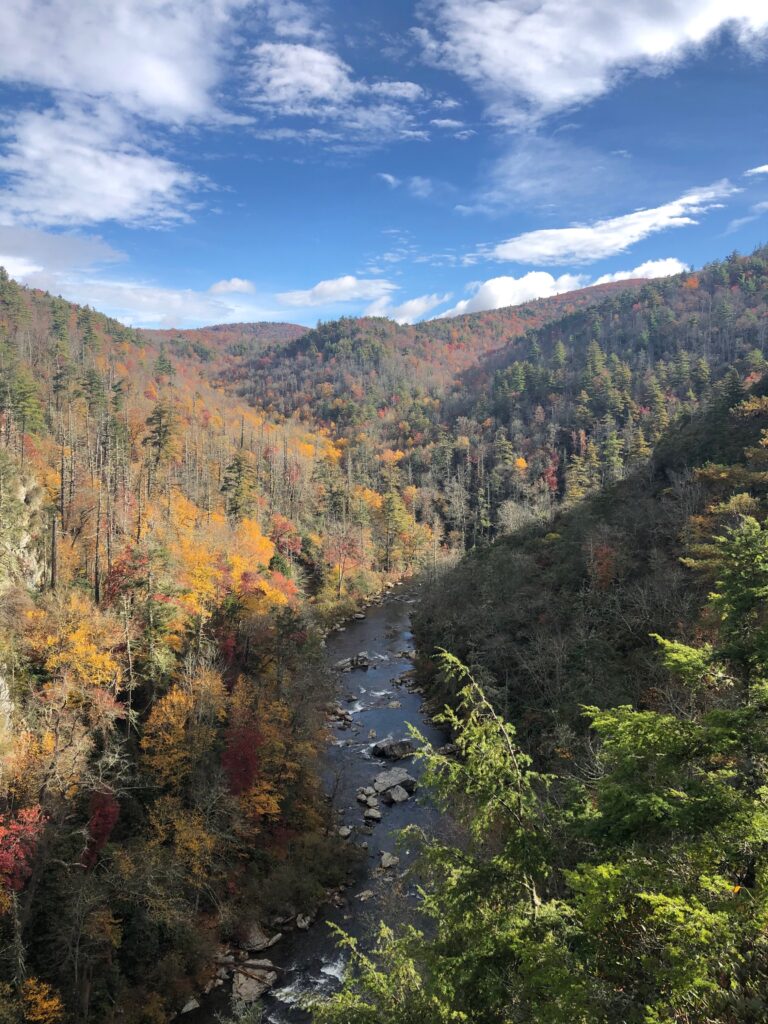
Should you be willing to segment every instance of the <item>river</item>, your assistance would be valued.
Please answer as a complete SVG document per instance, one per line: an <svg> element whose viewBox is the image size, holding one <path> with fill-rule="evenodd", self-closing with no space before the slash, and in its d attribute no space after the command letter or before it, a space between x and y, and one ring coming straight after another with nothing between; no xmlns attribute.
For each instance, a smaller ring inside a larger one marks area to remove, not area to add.
<svg viewBox="0 0 768 1024"><path fill-rule="evenodd" d="M371 785L376 774L393 767L393 762L372 757L371 748L376 738L407 736L407 723L415 725L436 747L445 741L443 733L434 726L422 710L422 698L396 681L413 666L404 653L411 648L410 614L416 603L415 591L406 585L391 590L380 604L369 608L365 619L348 622L345 630L329 634L326 645L329 666L364 651L373 659L371 668L343 673L340 677L339 703L351 713L351 725L333 723L324 765L324 779L340 824L354 828L348 842L368 843L367 855L354 883L345 890L342 905L326 904L320 908L315 922L307 931L292 930L260 957L267 957L278 967L280 980L264 999L264 1024L304 1024L312 1018L299 1004L304 996L332 993L339 986L346 962L329 927L333 923L359 939L364 949L369 943L380 920L394 924L404 919L416 904L415 887L402 878L414 852L398 846L397 835L406 825L417 824L431 832L440 827L439 815L418 790L408 801L388 807L381 803L382 821L365 831L364 808L355 797L359 788ZM218 1013L226 1013L229 995L222 988L201 1001L201 1007L178 1018L189 1024L214 1024ZM400 864L386 872L379 868L384 851L400 857ZM394 762L418 779L422 766L411 759ZM361 902L358 896L372 890L373 896Z"/></svg>

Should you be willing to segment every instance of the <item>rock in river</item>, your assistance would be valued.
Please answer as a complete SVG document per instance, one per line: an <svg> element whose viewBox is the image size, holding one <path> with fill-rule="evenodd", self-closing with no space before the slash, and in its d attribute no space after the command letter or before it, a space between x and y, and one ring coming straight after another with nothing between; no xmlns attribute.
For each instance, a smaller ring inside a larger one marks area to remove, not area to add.
<svg viewBox="0 0 768 1024"><path fill-rule="evenodd" d="M373 785L376 793L382 794L396 786L400 787L410 794L414 792L418 782L402 768L394 768L379 774L375 777Z"/></svg>
<svg viewBox="0 0 768 1024"><path fill-rule="evenodd" d="M396 760L412 756L416 750L416 744L409 738L396 739L390 736L373 744L372 751L373 755L377 757L382 757L391 760Z"/></svg>
<svg viewBox="0 0 768 1024"><path fill-rule="evenodd" d="M364 818L368 821L373 822L377 822L381 821L382 816L381 812L376 808L368 808L364 814Z"/></svg>
<svg viewBox="0 0 768 1024"><path fill-rule="evenodd" d="M243 941L240 944L242 948L250 952L260 952L270 947L280 940L281 933L269 937L258 922L252 925Z"/></svg>
<svg viewBox="0 0 768 1024"><path fill-rule="evenodd" d="M380 865L382 869L386 870L394 867L399 864L399 857L388 852L382 852Z"/></svg>
<svg viewBox="0 0 768 1024"><path fill-rule="evenodd" d="M254 1002L273 986L278 976L273 963L268 960L248 960L238 965L234 976L233 987L233 995L247 1003Z"/></svg>
<svg viewBox="0 0 768 1024"><path fill-rule="evenodd" d="M409 799L409 793L400 785L396 785L383 792L381 798L384 803L388 805L403 803Z"/></svg>

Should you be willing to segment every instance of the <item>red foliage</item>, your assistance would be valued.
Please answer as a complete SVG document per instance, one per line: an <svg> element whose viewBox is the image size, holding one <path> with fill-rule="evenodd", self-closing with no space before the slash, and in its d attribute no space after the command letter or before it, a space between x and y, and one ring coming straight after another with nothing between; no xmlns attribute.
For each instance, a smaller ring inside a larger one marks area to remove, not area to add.
<svg viewBox="0 0 768 1024"><path fill-rule="evenodd" d="M5 815L0 815L0 883L7 890L16 892L21 891L32 873L32 862L39 837L45 824L45 820L41 807L39 805L19 811L15 818Z"/></svg>
<svg viewBox="0 0 768 1024"><path fill-rule="evenodd" d="M88 842L82 860L83 865L89 869L95 865L98 855L106 844L119 817L120 809L117 799L110 793L95 792L91 794L89 805Z"/></svg>
<svg viewBox="0 0 768 1024"><path fill-rule="evenodd" d="M236 796L244 793L252 786L257 776L259 765L258 750L262 742L258 729L252 723L243 725L231 725L227 731L225 750L222 755L222 766L227 777L230 790Z"/></svg>

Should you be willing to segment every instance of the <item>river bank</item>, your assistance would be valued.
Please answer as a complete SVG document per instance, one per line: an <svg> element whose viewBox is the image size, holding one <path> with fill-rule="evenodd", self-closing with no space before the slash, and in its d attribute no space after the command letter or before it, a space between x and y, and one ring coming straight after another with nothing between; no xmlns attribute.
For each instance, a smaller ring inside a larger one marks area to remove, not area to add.
<svg viewBox="0 0 768 1024"><path fill-rule="evenodd" d="M389 736L399 739L407 735L408 723L413 724L436 746L444 741L443 733L432 724L423 708L421 696L400 681L412 667L410 617L418 596L413 584L394 587L360 619L351 620L326 638L326 656L329 667L367 659L368 667L341 672L338 695L339 713L329 724L330 741L325 755L324 782L340 827L348 842L361 848L360 864L349 884L329 903L321 907L309 927L298 928L294 918L276 944L257 955L273 964L279 979L263 998L264 1024L305 1024L312 1019L301 1004L308 997L330 993L339 985L346 964L331 927L337 926L357 938L364 949L370 945L380 920L396 925L417 907L415 888L405 876L414 852L398 845L398 832L414 823L432 832L439 827L439 817L417 788L421 767L411 759L392 761L374 754L375 743ZM403 769L417 781L414 795L388 803L376 793L363 803L363 790L373 788L376 777L395 766ZM202 1005L178 1018L189 1024L213 1024L229 1010L229 986L224 986L199 1001Z"/></svg>

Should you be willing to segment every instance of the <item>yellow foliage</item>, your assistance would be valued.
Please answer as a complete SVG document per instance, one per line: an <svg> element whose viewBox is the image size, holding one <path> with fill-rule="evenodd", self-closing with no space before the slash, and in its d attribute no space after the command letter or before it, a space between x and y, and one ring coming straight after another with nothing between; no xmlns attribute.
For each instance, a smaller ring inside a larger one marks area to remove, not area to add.
<svg viewBox="0 0 768 1024"><path fill-rule="evenodd" d="M27 640L34 655L41 660L46 671L86 686L106 687L111 685L118 689L122 678L122 668L112 652L121 644L123 637L120 622L99 611L83 594L73 591L61 603L51 603L42 609L27 613L29 625Z"/></svg>
<svg viewBox="0 0 768 1024"><path fill-rule="evenodd" d="M193 708L193 696L176 685L155 705L146 724L141 743L145 763L161 785L176 785L184 781L192 769L193 755L187 736L187 722Z"/></svg>
<svg viewBox="0 0 768 1024"><path fill-rule="evenodd" d="M521 456L515 459L515 468L521 473L527 470L528 464L524 457Z"/></svg>
<svg viewBox="0 0 768 1024"><path fill-rule="evenodd" d="M24 1010L24 1020L30 1024L57 1024L64 1019L64 1005L58 994L47 984L31 976L24 982L22 988L22 999Z"/></svg>
<svg viewBox="0 0 768 1024"><path fill-rule="evenodd" d="M177 553L179 559L181 572L181 583L186 592L182 600L185 609L192 615L203 615L209 613L219 594L222 581L221 572L215 563L216 552L211 551L210 547L191 536L182 536L179 541Z"/></svg>
<svg viewBox="0 0 768 1024"><path fill-rule="evenodd" d="M405 452L399 450L385 449L379 456L379 460L385 465L395 465L401 461L405 456Z"/></svg>
<svg viewBox="0 0 768 1024"><path fill-rule="evenodd" d="M371 509L380 509L382 506L383 498L381 494L369 488L362 486L356 486L353 491L354 496L360 500Z"/></svg>

